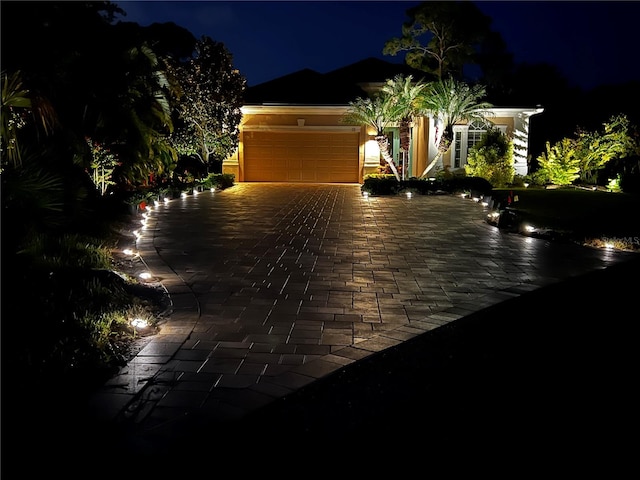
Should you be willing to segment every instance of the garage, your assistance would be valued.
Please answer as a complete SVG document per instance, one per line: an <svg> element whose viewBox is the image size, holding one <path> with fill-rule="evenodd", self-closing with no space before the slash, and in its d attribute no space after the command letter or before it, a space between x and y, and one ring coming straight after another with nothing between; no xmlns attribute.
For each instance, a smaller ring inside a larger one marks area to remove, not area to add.
<svg viewBox="0 0 640 480"><path fill-rule="evenodd" d="M359 132L325 132L321 131L303 132L245 131L243 135L244 181L279 182L340 183L359 183Z"/></svg>

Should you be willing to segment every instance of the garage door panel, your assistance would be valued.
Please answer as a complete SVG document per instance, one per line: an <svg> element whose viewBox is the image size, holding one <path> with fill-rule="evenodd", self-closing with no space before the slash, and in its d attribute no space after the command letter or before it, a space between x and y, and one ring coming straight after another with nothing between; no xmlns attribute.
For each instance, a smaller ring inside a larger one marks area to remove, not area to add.
<svg viewBox="0 0 640 480"><path fill-rule="evenodd" d="M244 181L273 181L339 183L355 183L359 181L358 159L359 153L359 135L355 133L327 133L313 132L301 133L279 132L247 132L244 136Z"/></svg>

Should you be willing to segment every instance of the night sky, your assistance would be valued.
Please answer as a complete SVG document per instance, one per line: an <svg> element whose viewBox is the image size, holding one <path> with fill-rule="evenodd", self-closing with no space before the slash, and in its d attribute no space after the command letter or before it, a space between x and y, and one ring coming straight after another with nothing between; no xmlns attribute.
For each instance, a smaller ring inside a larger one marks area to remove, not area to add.
<svg viewBox="0 0 640 480"><path fill-rule="evenodd" d="M394 57L381 55L384 44L390 38L400 36L407 9L422 2L388 1L176 1L116 1L127 14L122 20L146 25L171 21L191 31L198 38L204 34L224 44L232 55L234 64L252 86L306 68L325 73L370 57L375 57L396 63L403 63L403 54ZM640 63L638 59L638 33L640 14L640 2L634 1L578 1L560 2L482 1L476 3L483 12L492 18L493 29L501 33L516 63L551 63L572 83L587 90L599 85L617 84L640 79Z"/></svg>

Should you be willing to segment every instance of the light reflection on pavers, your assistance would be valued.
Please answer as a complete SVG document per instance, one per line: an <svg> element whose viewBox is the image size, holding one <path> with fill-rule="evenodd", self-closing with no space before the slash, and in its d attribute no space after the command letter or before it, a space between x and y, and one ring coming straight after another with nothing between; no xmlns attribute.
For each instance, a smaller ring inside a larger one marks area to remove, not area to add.
<svg viewBox="0 0 640 480"><path fill-rule="evenodd" d="M100 394L101 405L108 400L109 386L120 385L109 411L155 429L198 408L215 420L231 420L364 357L390 347L479 310L543 286L629 258L629 254L607 252L501 232L485 222L486 209L479 204L454 196L388 196L363 198L359 185L242 183L221 192L205 192L156 207L137 247L150 270L159 278L173 300L173 313L165 320L160 332L140 353L140 357L163 358L166 363L147 368L153 377L138 383L130 368L123 369L121 382L117 375ZM131 397L130 405L123 409L122 389Z"/></svg>

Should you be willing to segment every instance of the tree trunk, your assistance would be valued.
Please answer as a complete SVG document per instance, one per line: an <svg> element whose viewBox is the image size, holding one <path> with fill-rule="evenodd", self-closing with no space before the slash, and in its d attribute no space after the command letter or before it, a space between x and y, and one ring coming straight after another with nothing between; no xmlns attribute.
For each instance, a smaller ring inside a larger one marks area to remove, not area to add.
<svg viewBox="0 0 640 480"><path fill-rule="evenodd" d="M383 158L389 165L396 178L397 181L400 181L400 176L398 172L397 168L389 151L389 143L388 138L384 135L376 136L376 140L379 146Z"/></svg>
<svg viewBox="0 0 640 480"><path fill-rule="evenodd" d="M437 162L449 149L451 145L453 138L453 129L450 127L448 127L443 130L440 127L439 123L436 123L435 132L436 140L437 154L431 162L425 169L422 174L422 177L425 177L431 169L435 166Z"/></svg>
<svg viewBox="0 0 640 480"><path fill-rule="evenodd" d="M434 167L439 159L442 155L441 151L439 149L438 152L430 164L426 167L421 176L422 177L426 177L426 176L430 170Z"/></svg>

